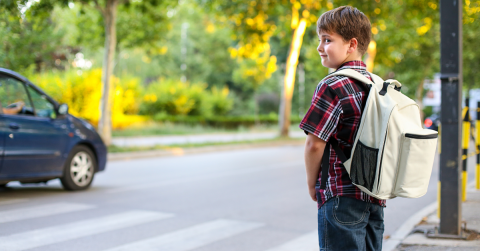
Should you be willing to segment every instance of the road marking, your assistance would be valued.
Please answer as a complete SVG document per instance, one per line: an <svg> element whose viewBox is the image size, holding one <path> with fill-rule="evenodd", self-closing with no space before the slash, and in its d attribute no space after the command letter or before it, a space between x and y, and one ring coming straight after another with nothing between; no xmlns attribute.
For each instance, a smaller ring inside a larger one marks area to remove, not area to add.
<svg viewBox="0 0 480 251"><path fill-rule="evenodd" d="M115 193L128 192L137 190L157 188L163 186L173 185L175 184L188 183L196 181L234 176L253 173L275 169L299 166L304 166L304 162L296 161L295 162L279 163L262 166L251 167L222 173L209 174L196 176L195 177L174 179L152 183L140 184L142 185L123 186L119 188L110 189L105 192L107 193Z"/></svg>
<svg viewBox="0 0 480 251"><path fill-rule="evenodd" d="M0 199L0 205L5 205L19 203L24 202L29 200L27 199Z"/></svg>
<svg viewBox="0 0 480 251"><path fill-rule="evenodd" d="M292 240L280 246L267 250L268 251L318 251L319 249L318 236L318 231L316 230L314 231L309 233Z"/></svg>
<svg viewBox="0 0 480 251"><path fill-rule="evenodd" d="M79 238L92 235L120 229L129 227L157 220L173 217L173 215L164 213L147 211L129 211L127 212L86 220L50 227L0 237L0 250L16 251L29 249Z"/></svg>
<svg viewBox="0 0 480 251"><path fill-rule="evenodd" d="M29 207L4 211L0 211L0 223L11 222L13 221L29 219L53 215L70 212L85 210L94 208L95 206L83 204L73 203L54 203L45 205Z"/></svg>
<svg viewBox="0 0 480 251"><path fill-rule="evenodd" d="M234 221L232 220L219 219L213 221L159 236L148 239L135 242L110 249L107 251L129 251L133 250L152 251L157 250L180 251L185 251L200 247L216 241L230 237L262 226L263 224L258 223Z"/></svg>

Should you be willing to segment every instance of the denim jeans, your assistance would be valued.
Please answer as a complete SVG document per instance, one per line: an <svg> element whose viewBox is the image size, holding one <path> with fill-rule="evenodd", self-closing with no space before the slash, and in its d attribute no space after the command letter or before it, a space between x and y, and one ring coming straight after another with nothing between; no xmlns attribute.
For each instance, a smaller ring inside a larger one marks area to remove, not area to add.
<svg viewBox="0 0 480 251"><path fill-rule="evenodd" d="M318 230L320 251L365 251L376 250L381 251L384 228L384 219L383 208L379 205L374 204L347 197L334 197L326 202L318 211Z"/></svg>

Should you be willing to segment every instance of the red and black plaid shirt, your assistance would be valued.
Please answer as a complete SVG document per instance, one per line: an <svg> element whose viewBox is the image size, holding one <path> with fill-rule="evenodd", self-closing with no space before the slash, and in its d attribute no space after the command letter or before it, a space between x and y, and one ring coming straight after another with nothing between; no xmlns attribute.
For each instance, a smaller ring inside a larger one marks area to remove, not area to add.
<svg viewBox="0 0 480 251"><path fill-rule="evenodd" d="M326 78L319 83L313 96L311 106L300 124L300 128L306 132L315 135L326 142L333 136L338 142L340 147L347 156L350 156L356 133L360 124L361 115L367 98L367 94L358 81L344 76L332 76ZM329 171L325 190L321 189L317 185L318 209L329 199L338 196L344 196L385 206L385 200L380 200L366 194L353 184L345 168L337 156L333 148L330 148ZM372 79L366 70L366 65L361 61L349 61L336 70L349 69L356 70L368 78ZM319 175L318 184L320 184L321 175Z"/></svg>

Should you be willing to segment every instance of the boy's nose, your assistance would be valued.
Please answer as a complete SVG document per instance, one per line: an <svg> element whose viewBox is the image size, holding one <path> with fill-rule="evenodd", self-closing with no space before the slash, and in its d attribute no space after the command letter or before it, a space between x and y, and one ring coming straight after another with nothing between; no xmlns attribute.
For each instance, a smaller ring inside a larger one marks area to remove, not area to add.
<svg viewBox="0 0 480 251"><path fill-rule="evenodd" d="M317 50L319 52L323 52L323 47L320 45L318 45Z"/></svg>

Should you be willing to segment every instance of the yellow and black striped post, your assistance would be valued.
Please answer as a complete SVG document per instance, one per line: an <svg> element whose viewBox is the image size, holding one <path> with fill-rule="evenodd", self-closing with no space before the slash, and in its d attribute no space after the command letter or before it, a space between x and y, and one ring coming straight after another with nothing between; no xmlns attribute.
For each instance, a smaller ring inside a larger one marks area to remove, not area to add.
<svg viewBox="0 0 480 251"><path fill-rule="evenodd" d="M462 135L462 160L463 158L462 165L462 201L466 201L466 191L468 180L467 165L468 153L470 134L469 136L470 131L470 127L469 104L469 100L470 99L466 98L466 104L463 110L462 114L463 118Z"/></svg>
<svg viewBox="0 0 480 251"><path fill-rule="evenodd" d="M477 106L476 123L476 143L475 141L477 155L476 172L476 189L480 189L480 144L480 102L477 102Z"/></svg>

